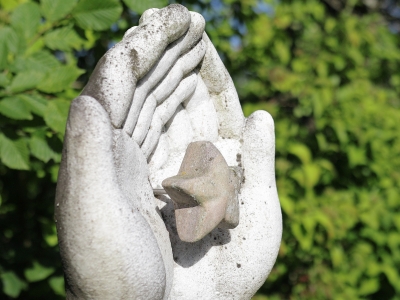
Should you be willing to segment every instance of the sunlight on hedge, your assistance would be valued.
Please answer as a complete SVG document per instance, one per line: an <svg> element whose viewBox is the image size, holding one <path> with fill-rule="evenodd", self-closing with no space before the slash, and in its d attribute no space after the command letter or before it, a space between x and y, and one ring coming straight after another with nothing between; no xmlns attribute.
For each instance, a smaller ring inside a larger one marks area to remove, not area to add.
<svg viewBox="0 0 400 300"><path fill-rule="evenodd" d="M400 201L399 197L400 167L400 66L399 35L391 31L380 12L367 9L363 1L347 1L343 9L333 10L324 1L308 0L258 1L254 0L188 1L182 2L203 14L207 20L207 32L217 48L235 82L246 117L259 108L266 110L274 117L276 133L276 170L279 195L283 212L284 231L280 253L271 275L253 300L280 299L400 299ZM63 299L65 293L53 216L53 202L65 125L70 101L79 94L95 64L108 47L122 38L124 31L136 24L141 13L149 7L161 7L169 3L165 0L140 1L124 0L40 0L0 0L0 229L0 298L41 299Z"/></svg>

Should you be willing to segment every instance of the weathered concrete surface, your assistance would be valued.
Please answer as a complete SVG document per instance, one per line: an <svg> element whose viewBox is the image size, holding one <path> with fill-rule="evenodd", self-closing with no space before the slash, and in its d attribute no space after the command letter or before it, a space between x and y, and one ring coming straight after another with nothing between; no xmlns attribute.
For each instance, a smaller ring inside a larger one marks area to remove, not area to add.
<svg viewBox="0 0 400 300"><path fill-rule="evenodd" d="M123 39L102 58L82 94L72 103L68 120L55 204L55 215L67 287L67 299L250 299L267 278L278 254L282 229L281 213L276 189L274 167L274 127L272 118L265 112L257 112L245 119L232 81L210 40L203 34L204 20L197 14L188 12L182 5L172 5L163 9L153 9L145 12L138 27L129 29ZM201 168L224 173L221 180L219 176L208 176L221 181L221 185L238 190L238 202L232 201L233 197L225 197L223 188L216 189L217 193L203 202L210 203L215 199L224 199L212 214L223 216L222 222L213 221L206 231L212 230L197 242L188 243L179 238L176 220L180 218L169 196L154 197L152 188L160 188L163 180L178 173L188 145L199 141L206 141L215 145L221 155L217 164ZM139 103L145 99L143 104L132 110L138 119L130 124L128 120L135 94L139 88L143 89ZM190 57L190 63L183 63L186 57ZM237 179L241 177L243 181L239 187ZM142 113L144 122L139 120Z"/></svg>

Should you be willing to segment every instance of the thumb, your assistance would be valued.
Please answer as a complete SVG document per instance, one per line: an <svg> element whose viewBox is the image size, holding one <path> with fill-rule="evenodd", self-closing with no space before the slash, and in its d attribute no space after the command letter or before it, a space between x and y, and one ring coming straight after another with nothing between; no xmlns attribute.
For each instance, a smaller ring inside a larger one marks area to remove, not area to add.
<svg viewBox="0 0 400 300"><path fill-rule="evenodd" d="M139 298L162 299L165 291L166 279L165 268L157 241L149 225L137 209L125 197L118 184L112 149L113 138L111 122L104 108L93 97L81 96L73 101L70 110L57 189L55 214L60 250L65 273L68 298L87 299L135 299Z"/></svg>
<svg viewBox="0 0 400 300"><path fill-rule="evenodd" d="M247 119L243 136L242 161L244 172L244 182L242 186L240 197L241 209L240 213L241 217L239 226L245 226L252 229L246 229L247 244L242 249L248 248L247 252L252 254L253 266L251 269L252 273L257 275L253 282L259 282L259 287L255 286L254 292L262 285L273 267L279 251L282 233L282 216L276 187L275 174L275 147L274 124L272 117L265 111L256 111ZM258 253L252 253L252 249L257 249Z"/></svg>
<svg viewBox="0 0 400 300"><path fill-rule="evenodd" d="M276 189L275 180L275 145L274 122L270 114L265 111L256 111L246 120L245 129L243 135L243 162L246 175L245 182L254 186L262 187L267 186L272 189Z"/></svg>

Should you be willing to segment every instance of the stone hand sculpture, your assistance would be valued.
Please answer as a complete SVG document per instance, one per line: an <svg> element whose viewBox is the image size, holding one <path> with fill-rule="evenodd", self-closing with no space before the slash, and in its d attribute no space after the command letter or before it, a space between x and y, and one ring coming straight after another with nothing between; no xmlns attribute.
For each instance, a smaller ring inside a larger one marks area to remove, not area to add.
<svg viewBox="0 0 400 300"><path fill-rule="evenodd" d="M123 39L105 54L98 64L82 94L72 102L68 119L56 197L55 216L66 281L67 299L249 299L263 283L273 267L280 245L282 227L280 207L276 189L274 167L274 124L269 114L262 111L255 112L248 119L244 118L233 82L204 30L204 20L199 14L190 12L181 5L171 5L163 9L152 9L144 12L139 25L128 30ZM178 206L173 191L186 190L180 194L183 206ZM200 157L203 152L215 161L202 164ZM163 186L175 200L166 195L153 195ZM205 187L200 192L196 183L198 171ZM192 219L188 215L197 209L202 218ZM199 168L190 165L191 157L197 161ZM230 175L236 169L238 176ZM211 221L201 223L204 218Z"/></svg>

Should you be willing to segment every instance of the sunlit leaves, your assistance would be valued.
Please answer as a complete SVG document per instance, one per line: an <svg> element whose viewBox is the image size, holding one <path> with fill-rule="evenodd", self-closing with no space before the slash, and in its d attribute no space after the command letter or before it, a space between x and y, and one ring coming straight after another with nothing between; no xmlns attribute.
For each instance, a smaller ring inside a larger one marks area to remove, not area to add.
<svg viewBox="0 0 400 300"><path fill-rule="evenodd" d="M53 22L63 18L64 17L69 13L70 13L77 2L77 0L41 0L41 7L44 17L49 21Z"/></svg>
<svg viewBox="0 0 400 300"><path fill-rule="evenodd" d="M11 119L18 120L32 120L32 112L42 117L48 104L46 100L37 96L20 94L15 96L4 98L0 101L0 113L7 117Z"/></svg>
<svg viewBox="0 0 400 300"><path fill-rule="evenodd" d="M141 14L146 10L150 8L161 8L168 5L168 0L149 0L145 1L137 0L123 0L124 3L133 11L139 14Z"/></svg>
<svg viewBox="0 0 400 300"><path fill-rule="evenodd" d="M18 35L15 31L15 30L10 27L6 26L3 26L5 27L0 28L0 36L1 48L5 52L0 52L0 63L1 63L0 67L3 68L6 66L8 56L9 52L16 53L20 50L19 49L22 45L22 40L21 42L22 37Z"/></svg>
<svg viewBox="0 0 400 300"><path fill-rule="evenodd" d="M6 75L5 74L1 74L0 72L0 87L6 87L8 85L9 81Z"/></svg>
<svg viewBox="0 0 400 300"><path fill-rule="evenodd" d="M100 34L97 30L107 29L120 18L122 10L122 1L105 0L101 1L75 0L0 0L0 151L0 226L2 230L0 237L1 250L0 283L0 298L49 299L65 298L64 283L59 260L52 258L52 252L57 251L57 238L52 209L55 188L61 156L62 142L70 101L80 93L75 83L83 71L77 67L75 52L94 47L100 39ZM46 221L46 226L36 227L39 218ZM42 263L42 257L48 263L50 258L51 265ZM18 226L26 228L19 233ZM25 210L31 206L29 213Z"/></svg>
<svg viewBox="0 0 400 300"><path fill-rule="evenodd" d="M64 276L58 276L56 277L51 277L49 280L49 284L50 286L56 294L61 296L65 297Z"/></svg>
<svg viewBox="0 0 400 300"><path fill-rule="evenodd" d="M26 107L33 113L39 116L43 117L45 109L46 109L48 102L47 100L37 95L31 95L21 94L17 96L24 101Z"/></svg>
<svg viewBox="0 0 400 300"><path fill-rule="evenodd" d="M7 62L8 50L7 43L7 39L8 35L4 28L0 28L0 70L4 68L6 66Z"/></svg>
<svg viewBox="0 0 400 300"><path fill-rule="evenodd" d="M52 101L48 104L48 105L45 112L44 119L47 125L55 131L63 134L65 130L66 122L67 117L70 104L68 101L62 100L57 100L59 99Z"/></svg>
<svg viewBox="0 0 400 300"><path fill-rule="evenodd" d="M32 89L36 87L43 79L45 75L41 72L36 70L28 70L17 74L13 79L9 88L11 92L15 93L24 91Z"/></svg>
<svg viewBox="0 0 400 300"><path fill-rule="evenodd" d="M234 78L246 117L259 108L269 111L275 119L277 156L276 167L278 189L284 218L283 239L279 257L265 286L269 299L392 299L399 295L400 245L399 237L400 223L399 203L400 161L399 121L400 117L400 65L399 36L389 31L381 15L364 8L365 1L358 1L356 7L348 0L346 11L336 10L327 6L327 1L271 1L237 0L221 1L219 10L210 11L217 1L188 1L206 17L208 32ZM12 211L21 198L6 196L10 188L2 184L4 177L21 178L32 174L49 182L57 179L60 150L53 142L62 139L70 102L79 92L74 83L81 74L73 54L108 41L120 39L133 14L128 11L121 17L123 5L139 15L148 8L166 6L167 0L140 1L136 0L39 0L0 0L3 25L0 29L0 172L1 212ZM30 255L24 265L18 263L18 272L5 271L0 274L4 295L17 298L27 286L24 280L39 280L35 284L46 286L53 297L65 295L63 279L58 270L53 274L42 265L28 265L32 259ZM53 228L42 232L34 247L56 248L57 239ZM15 184L21 192L35 190L34 181ZM238 37L242 46L233 50L229 41L233 33ZM27 207L39 207L43 199L29 198ZM3 236L10 239L14 231L7 227ZM269 5L268 12L257 9L257 5ZM49 223L52 213L50 204L47 209ZM9 249L11 244L4 243L4 248ZM231 18L237 18L241 22L232 22ZM28 219L33 214L24 211ZM21 279L28 268L27 278ZM112 25L115 31L107 31Z"/></svg>
<svg viewBox="0 0 400 300"><path fill-rule="evenodd" d="M8 139L5 135L0 133L0 158L2 163L8 167L13 169L22 170L30 170L29 163L29 150L26 143L23 139L14 140Z"/></svg>
<svg viewBox="0 0 400 300"><path fill-rule="evenodd" d="M29 109L24 101L18 96L13 96L15 97L11 97L3 98L0 102L0 113L12 119L19 120L31 120L32 116Z"/></svg>
<svg viewBox="0 0 400 300"><path fill-rule="evenodd" d="M27 2L17 7L13 12L11 18L11 24L25 39L29 39L33 37L40 23L40 12L39 5L33 2Z"/></svg>
<svg viewBox="0 0 400 300"><path fill-rule="evenodd" d="M83 73L83 72L74 66L61 66L51 70L47 73L45 78L43 79L37 87L39 90L48 93L56 93L61 91L69 87L76 80L79 75Z"/></svg>
<svg viewBox="0 0 400 300"><path fill-rule="evenodd" d="M56 158L58 158L57 152L56 154L53 149L51 149L46 141L45 137L35 136L33 136L29 141L29 147L32 155L46 163L51 159Z"/></svg>
<svg viewBox="0 0 400 300"><path fill-rule="evenodd" d="M62 64L48 51L44 50L39 52L38 52L31 55L23 59L22 60L23 68L27 69L28 70L33 70L45 73L60 66Z"/></svg>
<svg viewBox="0 0 400 300"><path fill-rule="evenodd" d="M385 294L382 278L396 291L399 278L400 256L394 255L400 247L391 230L398 232L398 222L393 212L398 210L400 204L398 195L394 196L400 176L399 139L400 123L392 120L400 120L400 97L397 77L400 61L398 48L400 35L391 33L383 23L381 15L373 13L360 14L352 13L351 9L332 15L321 1L282 1L277 4L273 16L257 15L246 23L249 33L245 38L246 49L240 54L230 54L231 62L239 73L243 67L249 74L240 78L239 92L246 115L257 109L264 109L266 102L273 107L276 129L278 191L286 221L284 229L282 264L288 265L296 255L295 271L289 269L285 275L294 280L290 284L293 290L287 294L276 283L271 291L278 298L327 299L373 298L376 292L389 299L393 294ZM390 257L391 267L381 265L385 257ZM308 277L303 281L298 279L298 272L302 272ZM236 57L245 57L243 62Z"/></svg>
<svg viewBox="0 0 400 300"><path fill-rule="evenodd" d="M51 247L55 247L58 243L58 239L57 235L56 228L55 224L51 224L50 228L52 229L44 235L44 239L49 246Z"/></svg>
<svg viewBox="0 0 400 300"><path fill-rule="evenodd" d="M112 23L116 22L122 11L122 7L118 0L100 0L96 1L88 0L81 0L74 9L72 13L78 24L80 26L85 29L103 30L109 28L112 24Z"/></svg>
<svg viewBox="0 0 400 300"><path fill-rule="evenodd" d="M293 144L288 148L288 152L294 155L300 159L303 164L307 164L311 162L312 158L310 150L304 144L296 143L297 144Z"/></svg>
<svg viewBox="0 0 400 300"><path fill-rule="evenodd" d="M29 282L34 282L42 280L46 278L54 272L54 268L52 268L46 267L35 261L33 264L32 268L25 270L24 274L26 278Z"/></svg>
<svg viewBox="0 0 400 300"><path fill-rule="evenodd" d="M0 277L2 281L4 294L10 297L14 298L18 297L22 290L26 289L27 285L27 284L18 277L14 272L9 271L1 274L0 273Z"/></svg>
<svg viewBox="0 0 400 300"><path fill-rule="evenodd" d="M79 49L83 47L84 40L80 38L78 34L75 32L71 26L67 27L63 27L50 32L44 36L44 41L47 47L54 50L58 50L69 51L72 49Z"/></svg>

